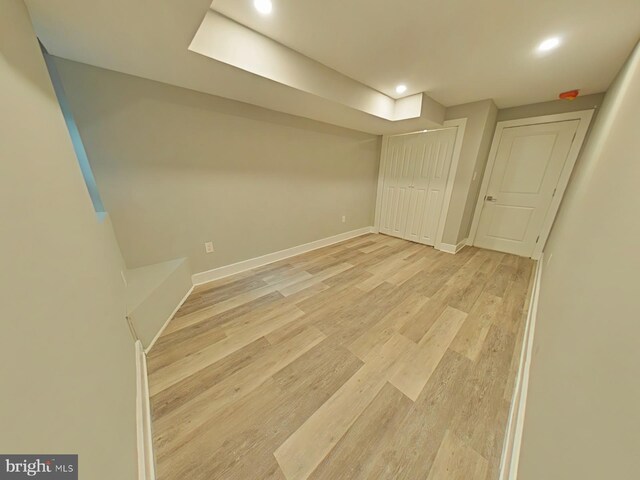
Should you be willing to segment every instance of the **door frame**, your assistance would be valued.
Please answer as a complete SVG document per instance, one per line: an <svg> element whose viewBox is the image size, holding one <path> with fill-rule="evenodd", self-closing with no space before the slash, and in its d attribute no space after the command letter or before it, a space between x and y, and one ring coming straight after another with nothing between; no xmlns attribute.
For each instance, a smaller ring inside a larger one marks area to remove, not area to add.
<svg viewBox="0 0 640 480"><path fill-rule="evenodd" d="M556 191L543 222L539 240L535 247L531 258L538 260L541 256L566 189L572 172L580 152L590 125L595 109L589 109L580 111L503 121L497 123L475 210L469 237L468 244L474 246L481 214L485 204L484 199L487 193L491 176L496 159L498 149L505 128L560 122L561 121L580 120L577 129L556 187Z"/></svg>
<svg viewBox="0 0 640 480"><path fill-rule="evenodd" d="M383 135L379 166L375 212L374 227L375 234L379 232L384 182L385 161L389 137L409 135L439 130L455 128L457 129L451 161L444 194L442 209L440 215L434 248L442 250L442 241L446 219L451 199L456 174L459 162L466 125L467 118L461 118L444 121L442 128L438 128L411 132L403 134L387 135Z"/></svg>

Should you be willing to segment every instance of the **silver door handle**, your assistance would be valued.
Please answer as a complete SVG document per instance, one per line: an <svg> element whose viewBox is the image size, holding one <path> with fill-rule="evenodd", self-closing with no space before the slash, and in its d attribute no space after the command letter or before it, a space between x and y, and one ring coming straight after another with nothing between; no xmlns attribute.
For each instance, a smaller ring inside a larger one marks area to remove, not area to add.
<svg viewBox="0 0 640 480"><path fill-rule="evenodd" d="M497 198L496 198L492 196L488 195L489 196L485 196L485 201L490 202L497 202Z"/></svg>

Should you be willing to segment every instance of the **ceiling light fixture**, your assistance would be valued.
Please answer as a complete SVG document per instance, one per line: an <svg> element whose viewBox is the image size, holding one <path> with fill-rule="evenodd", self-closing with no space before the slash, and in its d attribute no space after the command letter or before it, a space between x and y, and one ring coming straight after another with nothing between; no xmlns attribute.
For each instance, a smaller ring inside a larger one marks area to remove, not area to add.
<svg viewBox="0 0 640 480"><path fill-rule="evenodd" d="M272 11L272 1L270 0L254 0L254 6L258 12L262 14L267 15L271 13Z"/></svg>
<svg viewBox="0 0 640 480"><path fill-rule="evenodd" d="M561 42L559 37L551 37L541 42L537 48L538 52L546 52L552 50L556 48L560 45Z"/></svg>
<svg viewBox="0 0 640 480"><path fill-rule="evenodd" d="M403 84L402 84L395 86L395 90L397 94L402 94L407 91L407 86Z"/></svg>

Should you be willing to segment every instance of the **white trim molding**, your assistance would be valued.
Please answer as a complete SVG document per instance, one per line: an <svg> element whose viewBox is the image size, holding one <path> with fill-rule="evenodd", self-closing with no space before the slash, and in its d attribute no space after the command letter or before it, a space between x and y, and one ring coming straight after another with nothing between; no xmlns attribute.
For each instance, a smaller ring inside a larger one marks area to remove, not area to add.
<svg viewBox="0 0 640 480"><path fill-rule="evenodd" d="M232 275L256 268L275 262L347 240L366 234L375 232L374 227L369 226L311 242L272 253L224 266L192 275L192 281L194 285L199 285L223 278Z"/></svg>
<svg viewBox="0 0 640 480"><path fill-rule="evenodd" d="M467 118L462 118L458 119L448 120L443 123L445 128L455 128L457 129L451 163L444 195L443 204L439 221L434 247L439 250L448 251L441 247L445 246L442 241L447 217L452 195L457 171L459 163L466 128ZM457 248L456 252L460 250Z"/></svg>
<svg viewBox="0 0 640 480"><path fill-rule="evenodd" d="M381 222L380 218L381 214L384 184L384 175L386 152L388 145L389 135L383 135L379 163L378 180L374 221L374 229L375 233L379 233Z"/></svg>
<svg viewBox="0 0 640 480"><path fill-rule="evenodd" d="M155 463L153 449L151 426L151 413L146 358L141 340L136 340L135 345L136 367L136 418L137 440L138 468L138 480L155 480Z"/></svg>
<svg viewBox="0 0 640 480"><path fill-rule="evenodd" d="M539 296L541 283L543 260L543 254L537 263L529 307L525 325L525 331L519 365L504 439L499 480L516 480L522 440L531 362Z"/></svg>
<svg viewBox="0 0 640 480"><path fill-rule="evenodd" d="M444 243L441 242L436 249L448 253L452 254L456 254L466 246L468 245L468 239L464 239L456 245Z"/></svg>
<svg viewBox="0 0 640 480"><path fill-rule="evenodd" d="M156 334L150 343L144 351L147 355L151 349L161 335L180 308L191 294L196 286L192 285L191 287L181 300Z"/></svg>
<svg viewBox="0 0 640 480"><path fill-rule="evenodd" d="M476 236L485 199L503 132L505 128L548 123L573 120L580 120L562 171L558 181L556 193L551 202L542 226L539 240L531 257L536 260L540 258L553 224L555 218L586 136L589 127L594 113L593 109L579 111L498 122L496 127L475 210L469 237L470 244L475 244Z"/></svg>

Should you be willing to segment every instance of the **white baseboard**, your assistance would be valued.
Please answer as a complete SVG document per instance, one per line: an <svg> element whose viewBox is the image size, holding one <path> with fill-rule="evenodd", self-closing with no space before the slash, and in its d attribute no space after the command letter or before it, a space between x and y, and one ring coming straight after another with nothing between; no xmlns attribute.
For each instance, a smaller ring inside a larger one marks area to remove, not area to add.
<svg viewBox="0 0 640 480"><path fill-rule="evenodd" d="M440 244L437 249L444 252L454 254L458 253L461 250L466 246L467 246L468 239L464 239L456 245L444 243L440 243Z"/></svg>
<svg viewBox="0 0 640 480"><path fill-rule="evenodd" d="M148 346L144 351L145 354L148 354L151 349L166 328L177 312L191 294L193 292L194 286L192 285L191 287L169 316L160 329L154 337Z"/></svg>
<svg viewBox="0 0 640 480"><path fill-rule="evenodd" d="M138 480L155 480L155 464L153 452L153 448L151 428L151 414L147 371L146 356L141 341L137 340L135 344L136 366L136 416L137 438L138 468Z"/></svg>
<svg viewBox="0 0 640 480"><path fill-rule="evenodd" d="M366 234L374 232L374 227L366 227L359 229L347 232L283 250L214 269L194 274L192 278L193 285L198 285L206 283L262 266L294 256L337 243Z"/></svg>
<svg viewBox="0 0 640 480"><path fill-rule="evenodd" d="M520 363L514 389L505 436L501 461L499 480L516 480L517 476L522 438L530 370L537 313L538 302L541 282L543 259L543 254L537 262L533 288L526 321Z"/></svg>

